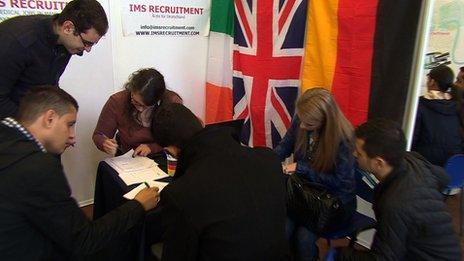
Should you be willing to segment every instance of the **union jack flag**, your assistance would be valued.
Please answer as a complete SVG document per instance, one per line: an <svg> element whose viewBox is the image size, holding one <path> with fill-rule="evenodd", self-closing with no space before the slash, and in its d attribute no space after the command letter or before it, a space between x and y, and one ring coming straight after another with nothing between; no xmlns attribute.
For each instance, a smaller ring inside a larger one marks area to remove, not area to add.
<svg viewBox="0 0 464 261"><path fill-rule="evenodd" d="M262 146L275 147L281 139L290 125L294 110L294 103L298 93L300 82L300 72L303 53L307 4L307 0L235 0L235 27L233 61L233 91L234 119L245 119L242 135L242 142L251 146Z"/></svg>

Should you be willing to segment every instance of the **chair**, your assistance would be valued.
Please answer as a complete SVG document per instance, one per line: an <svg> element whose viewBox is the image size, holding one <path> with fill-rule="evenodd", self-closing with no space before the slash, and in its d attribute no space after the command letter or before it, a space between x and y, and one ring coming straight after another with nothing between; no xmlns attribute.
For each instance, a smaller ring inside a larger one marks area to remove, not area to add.
<svg viewBox="0 0 464 261"><path fill-rule="evenodd" d="M331 240L333 240L348 237L350 238L350 246L353 246L357 239L357 235L361 232L365 230L375 228L376 221L372 218L362 214L356 211L353 216L351 221L348 226L342 229L332 232L319 235L321 237L326 239L329 246L331 246ZM363 180L370 179L369 175L356 167L355 173L356 185L356 195L361 198L371 203L373 199L373 189Z"/></svg>
<svg viewBox="0 0 464 261"><path fill-rule="evenodd" d="M460 216L459 220L460 228L460 235L462 235L463 228L462 223L463 200L464 176L464 154L457 154L448 159L445 165L445 169L451 180L447 187L447 190L458 189L460 190L460 212L459 216Z"/></svg>
<svg viewBox="0 0 464 261"><path fill-rule="evenodd" d="M328 251L327 255L324 257L324 261L334 261L337 253L337 250L331 247Z"/></svg>

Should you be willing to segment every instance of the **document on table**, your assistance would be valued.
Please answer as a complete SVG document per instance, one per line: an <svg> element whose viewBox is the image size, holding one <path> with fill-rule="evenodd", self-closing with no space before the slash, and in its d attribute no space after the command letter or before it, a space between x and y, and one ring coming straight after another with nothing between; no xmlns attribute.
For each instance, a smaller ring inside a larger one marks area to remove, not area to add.
<svg viewBox="0 0 464 261"><path fill-rule="evenodd" d="M143 183L141 184L129 192L124 195L124 198L129 199L129 200L134 199L134 198L137 194L139 192L144 188L146 188L146 185ZM149 181L145 181L149 184L150 187L157 187L159 188L159 192L161 192L168 183L166 182L162 182L147 180Z"/></svg>
<svg viewBox="0 0 464 261"><path fill-rule="evenodd" d="M112 167L120 174L126 172L138 171L147 169L153 166L158 165L154 161L146 157L136 156L137 157L132 157L134 150L131 150L126 153L120 156L105 159L106 162Z"/></svg>
<svg viewBox="0 0 464 261"><path fill-rule="evenodd" d="M125 154L120 156L106 159L104 160L118 173L120 178L124 181L126 185L130 185L150 180L151 181L161 179L169 176L162 170L161 170L153 160L146 157L132 157L133 149Z"/></svg>
<svg viewBox="0 0 464 261"><path fill-rule="evenodd" d="M167 174L157 166L153 166L151 167L143 170L120 173L119 176L126 184L126 185L130 185L143 182L149 180L151 181L161 179L169 176Z"/></svg>

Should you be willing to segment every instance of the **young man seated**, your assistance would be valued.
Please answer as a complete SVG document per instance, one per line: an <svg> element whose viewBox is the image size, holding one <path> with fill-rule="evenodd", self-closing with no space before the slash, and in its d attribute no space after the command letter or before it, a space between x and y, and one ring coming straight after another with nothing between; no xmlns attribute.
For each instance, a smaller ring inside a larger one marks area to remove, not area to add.
<svg viewBox="0 0 464 261"><path fill-rule="evenodd" d="M99 219L93 222L87 219L73 198L58 155L76 142L75 125L78 107L76 100L64 90L49 86L32 89L21 101L17 118L5 118L0 122L0 260L68 260L77 256L90 254L104 247L106 243L127 231L143 220L146 211L153 208L157 205L159 197L157 188L147 188L138 193L135 198Z"/></svg>
<svg viewBox="0 0 464 261"><path fill-rule="evenodd" d="M405 152L406 142L402 129L393 122L382 119L370 121L361 125L355 130L356 142L356 148L354 154L361 168L374 174L380 182L375 191L373 207L378 224L376 232L370 252L358 251L351 248L339 249L336 260L461 260L461 251L458 238L453 229L451 217L446 209L441 192L448 181L446 174L442 168L433 165L417 153L409 153Z"/></svg>

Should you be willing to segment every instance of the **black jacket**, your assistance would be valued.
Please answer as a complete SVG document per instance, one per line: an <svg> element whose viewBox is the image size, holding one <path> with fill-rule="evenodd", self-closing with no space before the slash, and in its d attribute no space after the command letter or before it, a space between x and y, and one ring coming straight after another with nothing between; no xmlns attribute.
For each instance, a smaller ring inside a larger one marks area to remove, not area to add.
<svg viewBox="0 0 464 261"><path fill-rule="evenodd" d="M199 133L185 146L180 154L174 181L161 192L161 200L165 206L163 219L166 229L162 260L244 260L286 260L288 253L288 248L284 233L286 212L284 179L280 162L276 155L269 149L244 147L234 140L229 132L219 129L204 129Z"/></svg>
<svg viewBox="0 0 464 261"><path fill-rule="evenodd" d="M356 251L350 248L345 248L340 251L337 260L445 260L461 260L461 252L459 240L453 229L452 221L440 192L448 182L448 178L442 168L432 165L421 156L414 153L407 155L403 163L375 188L373 207L378 224L373 243L369 252Z"/></svg>
<svg viewBox="0 0 464 261"><path fill-rule="evenodd" d="M434 99L427 99L420 96L416 120L413 141L411 150L419 153L433 164L441 166L445 164L447 159L453 155L458 154L463 152L463 138L461 134L461 125L458 114L458 105L454 100Z"/></svg>
<svg viewBox="0 0 464 261"><path fill-rule="evenodd" d="M107 215L93 222L87 219L73 198L59 159L55 156L41 151L35 142L29 140L16 129L7 127L0 122L0 260L65 260L72 256L92 253L101 248L110 240L130 229L142 220L145 212L140 204L136 201L130 201Z"/></svg>
<svg viewBox="0 0 464 261"><path fill-rule="evenodd" d="M71 54L61 45L57 45L58 36L54 34L52 24L53 16L35 15L33 16L20 16L3 21L0 26L0 119L16 114L19 102L24 95L31 87L46 84L57 86L60 77L64 71L69 61Z"/></svg>

